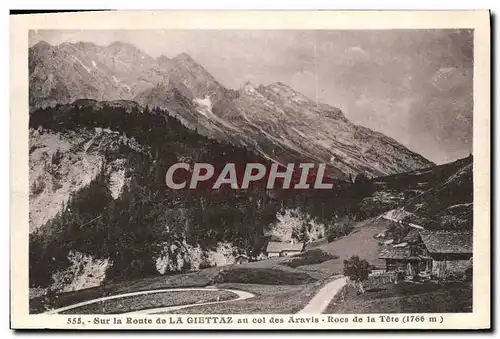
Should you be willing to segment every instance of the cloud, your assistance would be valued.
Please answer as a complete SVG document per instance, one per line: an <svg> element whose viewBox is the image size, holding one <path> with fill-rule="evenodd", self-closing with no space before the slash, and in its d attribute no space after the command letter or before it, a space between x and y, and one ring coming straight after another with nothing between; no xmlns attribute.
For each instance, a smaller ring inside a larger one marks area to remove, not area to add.
<svg viewBox="0 0 500 339"><path fill-rule="evenodd" d="M339 64L347 66L357 66L365 64L371 64L372 62L371 57L369 53L359 46L350 46L344 50L341 56L338 60Z"/></svg>
<svg viewBox="0 0 500 339"><path fill-rule="evenodd" d="M359 46L352 46L346 50L346 53L353 55L357 55L362 58L369 58L369 53L368 53L363 49Z"/></svg>
<svg viewBox="0 0 500 339"><path fill-rule="evenodd" d="M467 69L451 67L440 68L440 69L436 71L432 77L432 83L438 90L443 91L450 91L458 87L462 86L466 86L471 83L472 80L469 73Z"/></svg>

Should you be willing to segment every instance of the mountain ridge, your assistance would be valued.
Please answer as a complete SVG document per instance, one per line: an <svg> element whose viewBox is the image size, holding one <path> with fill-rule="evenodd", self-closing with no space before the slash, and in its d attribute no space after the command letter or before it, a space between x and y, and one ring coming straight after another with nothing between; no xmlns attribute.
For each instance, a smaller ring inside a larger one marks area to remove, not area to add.
<svg viewBox="0 0 500 339"><path fill-rule="evenodd" d="M392 138L349 121L340 109L308 98L281 81L255 86L248 82L236 90L224 87L201 65L185 52L171 58L162 55L155 59L129 43L115 42L103 47L92 43L62 43L56 46L41 41L30 47L30 108L53 106L58 103L70 103L77 99L93 99L101 101L131 100L142 106L157 106L167 110L190 128L207 136L247 146L264 156L277 162L324 162L334 164L337 170L327 174L343 180L351 180L360 173L373 177L398 173L429 166L434 163L413 152Z"/></svg>

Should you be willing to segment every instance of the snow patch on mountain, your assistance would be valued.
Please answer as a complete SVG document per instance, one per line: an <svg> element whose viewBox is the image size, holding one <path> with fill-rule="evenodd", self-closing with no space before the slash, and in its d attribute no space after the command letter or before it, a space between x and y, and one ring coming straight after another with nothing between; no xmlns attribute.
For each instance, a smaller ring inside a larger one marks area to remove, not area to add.
<svg viewBox="0 0 500 339"><path fill-rule="evenodd" d="M206 110L211 111L212 111L212 103L210 98L211 97L207 95L204 99L196 98L193 100L199 105L206 108Z"/></svg>
<svg viewBox="0 0 500 339"><path fill-rule="evenodd" d="M124 88L129 92L131 92L131 87L128 85L124 83L119 79L117 78L113 75L112 78L115 83L116 84Z"/></svg>
<svg viewBox="0 0 500 339"><path fill-rule="evenodd" d="M294 131L300 136L304 138L307 138L307 136L302 132L298 129L294 127L292 127L290 128Z"/></svg>
<svg viewBox="0 0 500 339"><path fill-rule="evenodd" d="M212 110L212 102L210 96L207 95L203 98L194 98L193 101L196 107L196 111L211 121L216 123L209 127L205 126L208 128L215 129L221 131L223 131L217 126L221 125L233 131L241 131L236 127L227 121L214 114Z"/></svg>
<svg viewBox="0 0 500 339"><path fill-rule="evenodd" d="M79 63L89 74L91 73L91 69L84 64L79 58L73 55L72 56L72 57L74 61Z"/></svg>

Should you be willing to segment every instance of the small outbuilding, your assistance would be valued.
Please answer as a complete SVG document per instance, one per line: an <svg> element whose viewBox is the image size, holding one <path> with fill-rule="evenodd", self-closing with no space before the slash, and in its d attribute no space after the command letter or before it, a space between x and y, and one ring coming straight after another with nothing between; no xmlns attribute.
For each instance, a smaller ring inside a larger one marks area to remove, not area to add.
<svg viewBox="0 0 500 339"><path fill-rule="evenodd" d="M243 254L241 254L236 257L235 258L235 264L241 264L248 263L249 261L249 257Z"/></svg>

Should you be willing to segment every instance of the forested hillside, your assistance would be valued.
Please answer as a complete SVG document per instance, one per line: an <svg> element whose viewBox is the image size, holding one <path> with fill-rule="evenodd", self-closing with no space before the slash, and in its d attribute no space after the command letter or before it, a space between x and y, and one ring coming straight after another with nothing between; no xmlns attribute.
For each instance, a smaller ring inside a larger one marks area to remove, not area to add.
<svg viewBox="0 0 500 339"><path fill-rule="evenodd" d="M131 102L98 102L91 100L79 100L70 105L60 105L35 111L30 115L30 127L57 133L81 132L101 128L124 133L126 137L141 145L141 149L133 149L126 144L106 149L101 171L89 185L73 194L58 215L30 235L30 286L46 286L51 284L53 274L69 267L71 254L76 252L91 256L95 260L109 260L105 279L124 279L155 274L159 271L159 260L164 262L163 273L214 265L208 253L227 243L233 252L258 256L266 240L265 234L276 225L277 215L288 209L297 209L310 219L331 226L344 215L355 214L354 202L362 197L347 188L351 185L337 180L333 189L321 191L265 189L265 182L258 182L246 190L231 190L227 184L214 191L209 183L194 190L172 190L165 186L165 169L177 162L197 163L202 162L223 166L227 163L234 163L241 168L252 162L270 164L267 160L245 148L204 137L185 127L167 112L157 108L141 107ZM126 159L124 177L129 178L120 195L116 198L111 195L106 164L117 159ZM309 230L306 223L293 236L303 240ZM193 252L200 253L194 260Z"/></svg>

